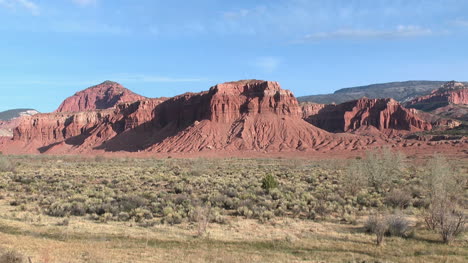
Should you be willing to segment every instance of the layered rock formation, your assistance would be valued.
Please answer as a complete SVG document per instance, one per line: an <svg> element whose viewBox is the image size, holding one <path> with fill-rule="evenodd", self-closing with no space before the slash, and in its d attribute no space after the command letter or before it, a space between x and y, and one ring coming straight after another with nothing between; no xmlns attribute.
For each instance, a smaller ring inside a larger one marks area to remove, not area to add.
<svg viewBox="0 0 468 263"><path fill-rule="evenodd" d="M0 113L0 115L6 117L2 120L0 120L0 137L12 137L13 135L13 129L14 129L18 126L21 121L21 118L29 116L32 116L39 113L38 111L30 109L14 109L16 110L11 110Z"/></svg>
<svg viewBox="0 0 468 263"><path fill-rule="evenodd" d="M78 112L69 112L71 99L64 102L60 109L66 111L25 117L14 131L13 139L0 141L0 150L7 152L24 153L66 153L81 154L111 152L184 153L214 152L218 153L243 153L326 152L334 150L361 150L390 143L395 147L413 144L402 143L403 138L399 137L394 140L390 137L406 134L411 132L431 129L431 124L419 117L416 110L406 109L393 99L362 99L337 105L309 104L299 105L293 94L287 90L283 90L277 82L253 80L245 80L220 84L204 92L196 93L188 93L171 98L147 99L118 103L111 108L89 110L89 107L98 107L102 92L98 92L95 99L84 96L86 103L77 105Z"/></svg>
<svg viewBox="0 0 468 263"><path fill-rule="evenodd" d="M144 97L134 93L115 82L110 81L106 81L102 83L79 92L65 100L55 112L75 112L99 109L106 109L111 108L120 103L125 102L129 102L146 99Z"/></svg>
<svg viewBox="0 0 468 263"><path fill-rule="evenodd" d="M438 108L444 107L450 104L464 105L468 104L468 88L462 83L452 81L442 85L440 89L435 90L429 95L416 98L407 103L407 107L421 109L421 110L430 111L434 110Z"/></svg>
<svg viewBox="0 0 468 263"><path fill-rule="evenodd" d="M305 117L307 121L316 126L331 132L354 132L367 127L373 127L382 132L389 134L395 131L406 131L411 132L425 130L429 130L432 128L431 124L420 118L415 110L406 109L396 101L392 99L373 99L364 98L357 100L348 102L337 105L332 104L324 106L314 114ZM315 106L317 109L323 106Z"/></svg>
<svg viewBox="0 0 468 263"><path fill-rule="evenodd" d="M303 113L291 91L281 89L277 82L250 80L217 84L208 91L197 93L188 93L168 99L148 99L117 104L113 109L78 112L59 112L48 114L41 114L24 119L14 132L13 142L17 144L17 149L31 152L64 153L85 153L97 151L115 152L119 151L132 152L141 151L165 153L171 152L234 151L277 152L335 149L353 149L375 143L375 139L358 137L350 135L333 135L306 122L302 118Z"/></svg>

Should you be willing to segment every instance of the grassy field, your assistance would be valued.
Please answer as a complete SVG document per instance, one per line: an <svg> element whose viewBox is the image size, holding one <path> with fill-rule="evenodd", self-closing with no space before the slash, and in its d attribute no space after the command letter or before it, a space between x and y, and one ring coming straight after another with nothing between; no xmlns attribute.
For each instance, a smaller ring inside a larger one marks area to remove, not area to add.
<svg viewBox="0 0 468 263"><path fill-rule="evenodd" d="M446 169L466 180L467 166L464 160L444 160L445 167L439 163L431 164L432 160L411 160L397 154L383 154L378 159L375 152L366 159L317 161L272 159L119 159L37 156L13 156L0 158L0 263L9 262L16 256L28 262L72 262L466 262L468 258L468 241L466 233L459 235L449 244L443 243L440 234L426 228L423 215L429 207L427 181L430 166ZM369 233L367 226L368 217L377 214L397 214L406 220L409 230L401 236L387 234L381 247L376 245L376 235ZM458 196L462 209L466 212L467 194L466 181L462 179Z"/></svg>

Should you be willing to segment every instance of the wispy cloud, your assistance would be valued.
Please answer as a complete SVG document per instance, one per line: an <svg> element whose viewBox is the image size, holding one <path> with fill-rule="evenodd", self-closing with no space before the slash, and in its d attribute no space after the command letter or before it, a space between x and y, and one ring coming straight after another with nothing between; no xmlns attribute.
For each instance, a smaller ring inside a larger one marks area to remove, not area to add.
<svg viewBox="0 0 468 263"><path fill-rule="evenodd" d="M433 31L430 29L412 25L399 25L396 29L390 30L384 30L362 29L342 29L334 31L328 32L322 32L310 34L305 36L301 41L314 41L332 39L354 39L385 38L404 38L417 37L428 36L433 35Z"/></svg>
<svg viewBox="0 0 468 263"><path fill-rule="evenodd" d="M464 27L468 27L468 20L461 19L458 19L451 21L451 24L458 26Z"/></svg>
<svg viewBox="0 0 468 263"><path fill-rule="evenodd" d="M83 7L88 6L93 6L97 4L97 0L73 0L71 1L78 5Z"/></svg>
<svg viewBox="0 0 468 263"><path fill-rule="evenodd" d="M25 9L35 16L40 15L40 9L38 5L32 1L30 0L0 0L0 6L1 6L12 9L20 8Z"/></svg>
<svg viewBox="0 0 468 263"><path fill-rule="evenodd" d="M135 82L158 83L167 83L188 82L195 82L208 81L208 79L203 78L181 77L176 77L160 76L156 75L136 74L117 74L119 75L111 76L111 78L120 81Z"/></svg>
<svg viewBox="0 0 468 263"><path fill-rule="evenodd" d="M202 23L198 21L193 21L182 24L150 25L147 32L148 32L152 35L159 36L190 36L199 35L207 32L207 27Z"/></svg>
<svg viewBox="0 0 468 263"><path fill-rule="evenodd" d="M120 35L126 35L132 31L128 28L116 25L101 23L88 22L80 21L61 21L52 24L48 27L48 31L59 33L74 33L97 34Z"/></svg>
<svg viewBox="0 0 468 263"><path fill-rule="evenodd" d="M253 64L256 67L265 73L272 73L278 69L281 63L281 61L279 58L270 56L266 56L268 57L260 57L255 60Z"/></svg>
<svg viewBox="0 0 468 263"><path fill-rule="evenodd" d="M223 12L223 17L227 19L236 19L240 18L245 17L252 13L253 10L247 9L242 9L235 11L231 11Z"/></svg>

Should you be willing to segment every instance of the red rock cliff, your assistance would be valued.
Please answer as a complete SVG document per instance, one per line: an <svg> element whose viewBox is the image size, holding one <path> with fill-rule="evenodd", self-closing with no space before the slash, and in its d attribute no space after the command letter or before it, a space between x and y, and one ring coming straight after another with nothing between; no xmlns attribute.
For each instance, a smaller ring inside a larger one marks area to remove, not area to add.
<svg viewBox="0 0 468 263"><path fill-rule="evenodd" d="M292 93L287 90L283 90L277 82L253 80L246 80L220 84L213 87L208 91L197 93L188 93L168 99L147 99L117 104L112 109L102 110L90 110L85 112L67 113L61 112L37 115L24 119L15 130L13 142L18 142L30 152L63 153L91 153L97 151L113 152L118 151L132 152L139 151L166 153L213 151L233 152L240 151L273 152L336 149L352 149L375 143L376 139L347 135L333 135L304 121L301 108ZM387 120L386 114L398 114L393 111L380 110L378 114L384 127L400 124ZM340 118L344 120L342 126L357 126L355 119L345 122L344 112ZM365 105L361 105L359 116L366 115L365 111L374 112ZM319 114L328 107L319 110L315 109ZM369 121L363 117L362 123ZM409 122L416 120L409 118Z"/></svg>
<svg viewBox="0 0 468 263"><path fill-rule="evenodd" d="M328 105L314 114L307 117L306 120L320 128L333 132L348 132L355 131L363 127L372 126L381 131L399 130L412 131L429 130L432 128L431 124L420 118L415 110L406 109L396 101L392 99L373 99L363 98L358 100L348 102L337 105Z"/></svg>
<svg viewBox="0 0 468 263"><path fill-rule="evenodd" d="M55 112L75 112L99 109L106 109L111 108L120 103L125 102L129 102L146 99L144 97L134 93L115 82L107 81L79 92L65 100Z"/></svg>
<svg viewBox="0 0 468 263"><path fill-rule="evenodd" d="M438 108L446 106L450 104L468 104L468 88L464 84L452 81L445 84L440 88L434 91L428 95L416 98L406 104L407 107L416 108L424 110L434 110Z"/></svg>

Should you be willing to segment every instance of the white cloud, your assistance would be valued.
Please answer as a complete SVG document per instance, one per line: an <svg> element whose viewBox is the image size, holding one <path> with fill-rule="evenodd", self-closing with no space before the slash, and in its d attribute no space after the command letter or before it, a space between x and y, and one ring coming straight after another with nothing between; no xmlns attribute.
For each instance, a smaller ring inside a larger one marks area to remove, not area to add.
<svg viewBox="0 0 468 263"><path fill-rule="evenodd" d="M451 23L457 26L466 27L468 27L468 20L458 19L451 21Z"/></svg>
<svg viewBox="0 0 468 263"><path fill-rule="evenodd" d="M401 25L392 30L384 30L362 29L341 29L336 31L326 32L322 32L306 35L303 39L303 41L312 40L341 39L378 38L404 38L415 37L428 36L433 35L432 29L423 28L419 26L407 25Z"/></svg>
<svg viewBox="0 0 468 263"><path fill-rule="evenodd" d="M97 4L97 0L72 0L74 3L80 6L88 6L95 5Z"/></svg>
<svg viewBox="0 0 468 263"><path fill-rule="evenodd" d="M281 61L279 58L270 56L266 56L268 57L260 57L255 60L253 64L256 67L265 73L272 73L278 69L281 63Z"/></svg>
<svg viewBox="0 0 468 263"><path fill-rule="evenodd" d="M38 5L32 1L30 0L0 0L0 5L11 9L22 8L28 10L31 14L35 16L40 15L40 9Z"/></svg>

